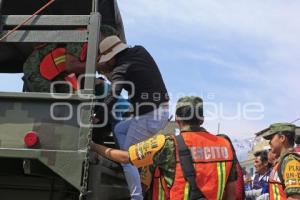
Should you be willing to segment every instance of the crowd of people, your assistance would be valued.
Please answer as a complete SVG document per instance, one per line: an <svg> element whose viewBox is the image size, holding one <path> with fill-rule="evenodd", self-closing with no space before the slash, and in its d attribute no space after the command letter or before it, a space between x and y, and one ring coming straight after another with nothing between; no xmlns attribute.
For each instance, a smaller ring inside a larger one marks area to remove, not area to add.
<svg viewBox="0 0 300 200"><path fill-rule="evenodd" d="M287 123L277 123L271 125L268 131L263 134L264 139L269 140L270 150L266 151L257 152L254 154L255 158L254 165L256 169L256 173L254 178L252 181L251 177L245 178L245 183L246 199L286 199L300 199L299 178L300 172L300 168L299 150L296 148L299 143L299 136L296 136L295 131L295 125Z"/></svg>
<svg viewBox="0 0 300 200"><path fill-rule="evenodd" d="M169 116L169 96L164 82L158 67L151 55L143 46L128 47L113 31L109 31L100 43L100 53L97 70L111 82L111 87L103 101L106 107L98 107L95 111L94 124L102 124L105 118L114 114L123 89L128 92L128 105L112 126L112 130L119 148L107 147L98 142L92 143L92 150L102 156L122 164L132 199L137 200L147 199L158 200L168 199L173 200L224 199L228 200L241 199L289 199L300 199L300 157L294 149L295 139L295 125L287 123L272 124L262 137L270 141L270 152L263 151L255 153L255 162L256 174L253 181L243 177L243 171L237 159L235 151L229 137L225 135L216 135L211 133L202 126L204 119L203 98L195 96L186 96L179 99L176 106L175 120L180 130L180 135L165 135L160 133L167 123ZM54 46L39 47L24 65L24 71L28 71L32 74L25 74L29 90L41 89L36 83L43 79L44 85L41 91L49 91L49 82L58 79L66 79L72 73L82 73L85 60L84 47ZM47 70L40 63L45 63L58 71L49 75ZM43 70L43 77L35 72ZM72 62L76 67L72 70ZM31 63L30 68L27 63Z"/></svg>

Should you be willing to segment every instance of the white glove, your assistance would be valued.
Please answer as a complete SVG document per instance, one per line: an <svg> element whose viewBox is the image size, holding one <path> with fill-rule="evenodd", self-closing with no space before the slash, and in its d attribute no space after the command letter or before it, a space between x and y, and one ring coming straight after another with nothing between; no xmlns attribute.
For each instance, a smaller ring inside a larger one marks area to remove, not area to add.
<svg viewBox="0 0 300 200"><path fill-rule="evenodd" d="M250 198L255 199L261 195L262 191L262 189L254 189L252 190L246 191L245 194L247 198Z"/></svg>
<svg viewBox="0 0 300 200"><path fill-rule="evenodd" d="M269 200L269 193L264 193L266 194L263 194L256 198L256 200Z"/></svg>

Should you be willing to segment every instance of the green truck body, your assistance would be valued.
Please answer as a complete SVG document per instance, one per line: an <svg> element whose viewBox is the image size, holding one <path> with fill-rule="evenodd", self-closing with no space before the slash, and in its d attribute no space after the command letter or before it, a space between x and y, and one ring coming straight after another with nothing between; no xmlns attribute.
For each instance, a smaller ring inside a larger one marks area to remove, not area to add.
<svg viewBox="0 0 300 200"><path fill-rule="evenodd" d="M120 166L115 163L95 155L89 158L89 167L85 169L85 164L88 147L88 136L90 136L90 120L93 108L92 104L94 96L94 77L87 76L85 80L85 85L79 94L61 94L17 92L0 92L0 200L7 200L49 200L73 200L78 199L83 186L87 183L86 193L83 199L94 200L126 199L129 195L127 185ZM116 1L94 0L57 0L41 15L37 16L27 24L8 37L0 43L0 73L21 73L23 63L36 44L42 42L89 42L86 74L95 74L95 62L98 49L100 24L104 23L113 26L119 31L121 38L125 41L124 29ZM0 35L4 34L25 19L48 1L36 0L0 0ZM28 148L25 137L31 132L37 135L37 143L33 146ZM79 33L75 28L84 26L88 29ZM88 171L88 179L84 178L85 171ZM113 141L103 141L108 142L113 146Z"/></svg>

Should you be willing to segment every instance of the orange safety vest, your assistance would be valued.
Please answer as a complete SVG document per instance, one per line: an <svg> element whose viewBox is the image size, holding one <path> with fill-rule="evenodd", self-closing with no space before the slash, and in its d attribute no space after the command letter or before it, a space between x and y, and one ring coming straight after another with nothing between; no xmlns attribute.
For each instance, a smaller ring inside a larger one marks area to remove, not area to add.
<svg viewBox="0 0 300 200"><path fill-rule="evenodd" d="M66 48L63 47L59 47L54 49L50 52L44 56L40 63L40 73L42 77L50 81L52 80L56 77L64 72L66 67ZM64 77L65 81L67 81L71 85L74 90L78 90L79 86L76 75L74 73L70 74L66 74ZM83 63L86 59L87 53L87 43L84 43L81 51L79 60Z"/></svg>
<svg viewBox="0 0 300 200"><path fill-rule="evenodd" d="M287 199L286 194L285 194L283 185L279 177L279 173L280 162L276 164L271 172L269 179L269 190L270 200L285 200Z"/></svg>
<svg viewBox="0 0 300 200"><path fill-rule="evenodd" d="M282 160L276 164L271 172L269 179L269 190L270 200L286 200L287 198L287 197L284 191L285 187L285 186L283 183L284 181L280 173L281 173L280 167L282 163ZM294 153L300 155L298 154L300 153L296 152ZM290 154L288 154L284 156L288 156Z"/></svg>
<svg viewBox="0 0 300 200"><path fill-rule="evenodd" d="M196 174L196 181L197 185L201 190L206 198L207 199L211 199L222 200L227 181L232 168L232 163L234 155L230 142L224 138L213 135L206 132L184 132L182 135L187 146L190 150L192 156ZM178 148L175 138L174 139L176 146L176 161L175 178L171 187L167 186L164 176L159 168L156 168L153 179L152 186L152 200L188 200L189 194L189 183L185 180L179 159Z"/></svg>

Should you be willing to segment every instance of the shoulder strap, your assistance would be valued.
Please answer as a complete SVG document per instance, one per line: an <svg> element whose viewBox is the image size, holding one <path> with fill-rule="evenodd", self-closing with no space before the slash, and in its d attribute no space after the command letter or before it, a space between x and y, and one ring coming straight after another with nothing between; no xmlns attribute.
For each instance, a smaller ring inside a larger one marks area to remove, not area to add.
<svg viewBox="0 0 300 200"><path fill-rule="evenodd" d="M196 180L196 175L195 170L193 164L192 157L190 151L186 145L183 138L181 134L180 134L176 136L176 140L178 145L179 159L183 173L185 178L188 182L190 186L190 190L189 199L192 200L206 200L206 199L200 188L197 187Z"/></svg>

